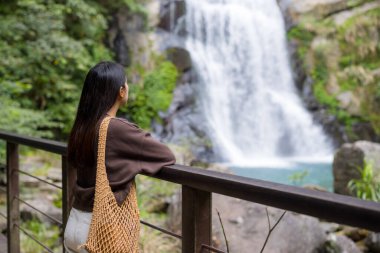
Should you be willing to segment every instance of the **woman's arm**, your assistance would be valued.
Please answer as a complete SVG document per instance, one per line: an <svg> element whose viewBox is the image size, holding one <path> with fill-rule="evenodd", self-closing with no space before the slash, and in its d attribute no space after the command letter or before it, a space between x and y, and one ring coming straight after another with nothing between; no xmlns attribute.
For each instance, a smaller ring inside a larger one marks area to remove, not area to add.
<svg viewBox="0 0 380 253"><path fill-rule="evenodd" d="M142 172L150 174L154 174L164 166L175 164L176 159L172 151L164 144L152 137L150 133L141 129L135 124L131 123L126 120L118 118L113 118L111 137L115 146L111 148L113 151L119 153L111 155L114 157L118 157L123 160L131 162L127 162L134 167L126 168L133 171L134 175Z"/></svg>
<svg viewBox="0 0 380 253"><path fill-rule="evenodd" d="M142 145L141 158L140 157L141 167L141 171L149 174L153 174L157 172L157 171L164 166L175 164L176 160L175 156L169 148L165 145L157 140L153 138L149 132L145 132Z"/></svg>

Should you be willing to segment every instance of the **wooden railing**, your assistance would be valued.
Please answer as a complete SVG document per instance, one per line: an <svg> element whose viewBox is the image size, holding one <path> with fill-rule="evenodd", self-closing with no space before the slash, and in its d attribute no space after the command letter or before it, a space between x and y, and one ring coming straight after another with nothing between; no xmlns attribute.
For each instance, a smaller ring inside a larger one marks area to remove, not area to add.
<svg viewBox="0 0 380 253"><path fill-rule="evenodd" d="M182 234L178 235L143 221L140 222L144 224L182 240L182 253L217 252L224 252L211 246L211 227L212 193L216 193L291 211L324 219L333 222L364 228L376 232L380 232L380 204L359 199L327 192L323 192L269 182L197 168L179 165L166 166L154 176L146 175L152 177L182 185ZM19 230L21 230L44 247L46 251L52 251L42 244L26 231L20 227L20 219L19 202L24 202L19 196L19 173L29 174L19 169L19 156L18 145L24 145L62 155L62 221L55 221L64 231L72 201L72 191L75 180L75 171L68 166L66 155L66 143L28 137L16 134L0 131L0 139L6 141L7 201L7 216L0 214L7 218L8 252L20 253L20 235Z"/></svg>

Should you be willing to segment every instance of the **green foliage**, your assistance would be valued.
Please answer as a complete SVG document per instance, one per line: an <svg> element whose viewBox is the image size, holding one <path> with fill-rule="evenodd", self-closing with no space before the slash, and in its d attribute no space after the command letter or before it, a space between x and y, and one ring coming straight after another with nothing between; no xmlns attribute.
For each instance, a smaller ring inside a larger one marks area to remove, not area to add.
<svg viewBox="0 0 380 253"><path fill-rule="evenodd" d="M312 32L306 29L303 25L298 25L300 26L295 26L289 30L288 34L287 35L289 39L295 39L299 42L306 43L310 43L313 39L315 37L315 33Z"/></svg>
<svg viewBox="0 0 380 253"><path fill-rule="evenodd" d="M301 60L305 60L306 54L307 54L309 50L309 46L313 39L315 35L316 34L306 29L301 25L293 27L287 34L289 40L295 40L297 43L297 52L298 56Z"/></svg>
<svg viewBox="0 0 380 253"><path fill-rule="evenodd" d="M167 61L164 61L159 64L155 70L145 75L143 85L131 85L130 90L129 114L131 115L132 120L139 124L143 128L149 128L153 119L160 120L158 112L167 110L172 100L173 93L178 75L178 72L175 66L171 63Z"/></svg>
<svg viewBox="0 0 380 253"><path fill-rule="evenodd" d="M140 0L119 0L115 1L107 0L98 1L90 0L52 0L48 1L40 0L20 0L8 2L0 2L0 11L2 18L0 25L0 99L0 129L30 136L66 140L72 124L79 99L81 88L85 75L90 67L102 60L112 60L113 54L103 43L106 34L107 24L110 20L111 14L121 8L126 8L147 18L147 14ZM158 112L167 109L172 99L172 93L178 73L173 65L162 58L153 55L155 70L149 73L140 65L130 67L138 72L141 83L130 85L130 96L131 110L124 113L145 128L149 128L153 118L159 121ZM0 161L4 160L5 146L0 142Z"/></svg>
<svg viewBox="0 0 380 253"><path fill-rule="evenodd" d="M139 13L144 15L147 16L147 11L143 6L141 2L143 2L140 0L122 0L122 1L128 8L130 10L134 13Z"/></svg>
<svg viewBox="0 0 380 253"><path fill-rule="evenodd" d="M101 9L98 3L94 1L72 0L66 0L66 4L64 7L64 11L66 14L64 18L65 27L70 29L66 29L67 33L72 37L78 39L83 39L90 38L96 40L102 39L104 31L107 27L106 17L100 14ZM88 41L88 43L95 43L92 41Z"/></svg>
<svg viewBox="0 0 380 253"><path fill-rule="evenodd" d="M288 33L288 38L297 44L297 55L303 63L304 70L313 79L313 94L320 103L344 125L347 133L354 140L358 138L353 134L352 125L358 122L370 122L376 132L380 134L380 102L378 98L380 93L380 82L373 71L380 68L380 8L375 8L365 13L354 16L345 21L342 25L337 25L332 18L318 19L311 16L302 17L298 25L293 27ZM336 96L345 91L352 91L353 96L360 102L360 115L352 115L347 108L342 108ZM371 1L365 0L353 0L347 3L351 7Z"/></svg>
<svg viewBox="0 0 380 253"><path fill-rule="evenodd" d="M11 4L11 9L4 8L0 28L0 82L2 90L0 94L1 107L0 124L1 128L29 135L63 139L67 136L71 126L84 76L90 67L101 59L112 59L112 53L100 42L104 36L107 23L101 6L94 1L67 0L64 5L61 1L21 0ZM6 7L9 5L2 2L1 7Z"/></svg>
<svg viewBox="0 0 380 253"><path fill-rule="evenodd" d="M380 47L379 40L380 16L380 8L379 8L366 12L366 15L355 16L347 20L342 26L337 29L338 33L337 38L340 44L340 49L343 56L340 61L340 65L343 67L347 67L353 64L364 64L372 68L379 66L379 57Z"/></svg>
<svg viewBox="0 0 380 253"><path fill-rule="evenodd" d="M59 228L56 226L49 226L43 223L36 219L32 219L24 222L21 226L30 234L45 245L51 249L55 249L54 252L60 248L61 246L59 239ZM21 234L21 251L25 253L29 253L42 252L43 248L33 240L24 234L25 233L20 232Z"/></svg>
<svg viewBox="0 0 380 253"><path fill-rule="evenodd" d="M53 198L53 202L54 206L61 209L62 207L62 193L60 190L59 192L55 194Z"/></svg>
<svg viewBox="0 0 380 253"><path fill-rule="evenodd" d="M291 184L297 185L301 185L305 178L306 177L309 175L309 170L302 170L304 171L295 172L288 177L288 179L293 183Z"/></svg>
<svg viewBox="0 0 380 253"><path fill-rule="evenodd" d="M327 66L325 53L320 50L317 50L314 54L314 67L311 72L311 76L314 81L313 90L314 95L318 101L322 104L327 106L330 108L335 108L339 105L337 101L334 97L327 93L326 89L326 85L328 81L329 73Z"/></svg>
<svg viewBox="0 0 380 253"><path fill-rule="evenodd" d="M137 196L141 219L150 223L155 224L161 227L167 227L167 213L163 212L158 212L163 210L154 210L165 204L165 199L172 196L180 188L178 185L168 182L140 175L136 176ZM143 252L180 252L180 243L172 237L151 229L151 228L142 225L140 236L140 250Z"/></svg>
<svg viewBox="0 0 380 253"><path fill-rule="evenodd" d="M166 182L152 178L139 176L137 177L138 195L138 204L141 211L141 216L143 217L160 216L160 214L153 215L150 211L155 203L159 201L163 201L166 197L170 197L178 188L174 183Z"/></svg>
<svg viewBox="0 0 380 253"><path fill-rule="evenodd" d="M358 168L358 170L360 174L360 178L358 179L353 179L349 181L348 186L350 192L354 194L359 198L366 200L372 200L370 201L380 202L380 182L376 181L373 172L373 166L371 163L365 162L363 168Z"/></svg>

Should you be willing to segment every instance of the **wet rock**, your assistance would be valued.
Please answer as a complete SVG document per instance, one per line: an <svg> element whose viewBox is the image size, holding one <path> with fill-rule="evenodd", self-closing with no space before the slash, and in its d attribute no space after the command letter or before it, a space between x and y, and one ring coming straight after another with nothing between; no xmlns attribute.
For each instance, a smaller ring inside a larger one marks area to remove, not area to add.
<svg viewBox="0 0 380 253"><path fill-rule="evenodd" d="M329 113L329 111L325 108L321 108L321 106L318 110L312 111L313 119L321 125L322 125L325 132L332 138L333 144L334 147L338 147L344 144L345 143L350 141L345 131L345 126L342 126L338 120L337 117ZM317 103L315 99L315 103Z"/></svg>
<svg viewBox="0 0 380 253"><path fill-rule="evenodd" d="M380 253L380 233L370 233L368 237L366 239L365 244L370 252L375 253Z"/></svg>
<svg viewBox="0 0 380 253"><path fill-rule="evenodd" d="M360 178L360 174L357 168L363 168L364 163L365 159L368 162L373 164L374 173L375 177L380 178L380 144L368 142L369 141L359 141L352 144L344 144L336 153L334 157L333 165L334 185L334 192L342 194L350 195L347 185L351 179Z"/></svg>
<svg viewBox="0 0 380 253"><path fill-rule="evenodd" d="M20 174L20 182L22 182L22 186L24 187L33 188L38 188L40 184L40 182L39 180L34 178L27 175L22 174L21 176Z"/></svg>
<svg viewBox="0 0 380 253"><path fill-rule="evenodd" d="M350 18L364 13L380 6L380 2L378 2L374 1L374 2L367 3L362 5L362 6L344 11L340 12L335 15L332 16L332 18L337 25L341 25Z"/></svg>
<svg viewBox="0 0 380 253"><path fill-rule="evenodd" d="M127 43L124 35L122 31L120 30L119 30L113 42L114 49L116 57L116 61L121 64L127 67L130 66L131 62L131 59L129 51L129 47Z"/></svg>
<svg viewBox="0 0 380 253"><path fill-rule="evenodd" d="M62 220L62 211L61 209L54 206L51 200L46 196L42 196L41 198L28 200L27 203L29 204L43 213L44 213L58 220ZM49 218L39 212L21 202L20 207L20 213L21 219L25 220L29 220L33 218L36 218L41 221L53 224L57 224Z"/></svg>
<svg viewBox="0 0 380 253"><path fill-rule="evenodd" d="M49 169L47 173L47 177L48 181L57 182L61 182L62 180L62 170L61 168L57 168L53 167Z"/></svg>
<svg viewBox="0 0 380 253"><path fill-rule="evenodd" d="M106 44L114 51L118 62L126 66L137 64L140 64L147 71L151 70L153 61L151 56L152 52L158 51L158 47L157 43L158 39L154 31L159 19L159 1L146 1L142 4L147 11L147 15L136 12L132 12L126 8L119 9L114 15L107 32ZM139 81L141 77L135 73L128 77L130 83L135 83Z"/></svg>
<svg viewBox="0 0 380 253"><path fill-rule="evenodd" d="M184 0L166 0L161 2L160 11L160 20L158 26L158 27L170 32L171 30L172 32L174 28L178 23L179 19L185 15L186 11L186 4Z"/></svg>
<svg viewBox="0 0 380 253"><path fill-rule="evenodd" d="M268 208L268 210L271 227L278 221L284 210L281 210L242 200L236 201L236 199L216 194L213 194L213 230L220 243L220 249L226 250L220 222L215 209L219 211L229 244L231 252L260 252L268 233L268 220L265 209ZM276 253L281 252L288 253L301 252L306 253L313 252L325 242L326 238L323 228L319 224L318 219L290 212L287 212L272 233L265 248L264 252L269 253ZM227 222L231 220L235 220L235 222Z"/></svg>
<svg viewBox="0 0 380 253"><path fill-rule="evenodd" d="M323 228L326 234L332 233L338 231L340 229L341 225L336 223L328 222L320 222L321 227Z"/></svg>
<svg viewBox="0 0 380 253"><path fill-rule="evenodd" d="M318 253L361 253L360 249L358 248L354 242L347 237L342 235L329 234L327 241L324 244L318 251Z"/></svg>
<svg viewBox="0 0 380 253"><path fill-rule="evenodd" d="M225 241L221 226L222 221L230 249L230 252L260 252L268 233L268 220L266 212L266 207L268 210L271 227L276 223L284 211L254 203L217 194L212 194L212 217L213 245L220 249L226 251ZM264 251L266 253L293 253L297 252L308 253L315 253L323 245L326 240L326 226L322 226L318 219L311 217L290 212L287 212L274 230L269 239ZM170 230L180 234L181 228L181 189L172 196L168 210L168 216L167 225ZM339 226L335 224L328 230L334 230L333 226ZM217 212L219 212L221 221L220 223L219 217Z"/></svg>
<svg viewBox="0 0 380 253"><path fill-rule="evenodd" d="M186 49L177 47L167 48L167 56L168 60L172 62L177 68L180 73L185 72L190 70L192 66L191 58L190 54Z"/></svg>
<svg viewBox="0 0 380 253"><path fill-rule="evenodd" d="M346 236L355 242L360 241L364 239L368 236L369 232L367 231L369 230L363 229L347 226L343 226L343 230L339 233L342 234Z"/></svg>
<svg viewBox="0 0 380 253"><path fill-rule="evenodd" d="M294 0L288 1L286 11L293 21L293 22L297 22L300 18L302 16L306 14L310 14L315 17L322 18L337 12L347 9L349 5L348 1L344 0L310 0L306 1L302 0Z"/></svg>
<svg viewBox="0 0 380 253"><path fill-rule="evenodd" d="M380 135L377 134L374 129L370 122L357 122L352 125L352 129L353 135L355 138L355 140L365 140L373 142L380 143Z"/></svg>
<svg viewBox="0 0 380 253"><path fill-rule="evenodd" d="M169 199L162 198L158 198L156 199L152 199L148 206L146 207L146 211L152 213L163 213L167 212L168 206L169 208L170 200L172 199L168 198Z"/></svg>
<svg viewBox="0 0 380 253"><path fill-rule="evenodd" d="M359 116L361 111L361 107L360 100L358 96L354 95L352 91L345 91L336 96L336 98L340 104L340 107L347 110L351 115L354 115Z"/></svg>
<svg viewBox="0 0 380 253"><path fill-rule="evenodd" d="M153 131L159 136L161 140L181 146L189 150L198 160L206 162L211 162L215 160L215 155L212 149L212 145L210 140L206 133L207 126L205 124L204 114L197 103L195 97L200 92L196 85L195 78L193 71L188 71L183 74L182 80L177 85L174 91L173 99L171 105L165 113L161 113L160 116L163 120L164 124L153 123ZM190 80L195 83L189 83Z"/></svg>

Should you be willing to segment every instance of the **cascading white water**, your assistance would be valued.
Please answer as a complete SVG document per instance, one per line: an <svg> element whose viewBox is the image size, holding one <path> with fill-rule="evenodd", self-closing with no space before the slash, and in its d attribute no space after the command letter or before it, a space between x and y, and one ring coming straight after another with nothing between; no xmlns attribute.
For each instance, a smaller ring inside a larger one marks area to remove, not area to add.
<svg viewBox="0 0 380 253"><path fill-rule="evenodd" d="M313 123L312 117L303 106L296 89L293 81L287 53L284 21L278 6L275 0L186 0L186 22L187 32L186 47L190 51L193 62L200 79L201 101L213 143L228 161L235 164L250 164L260 160L294 156L311 157L331 155L332 149L331 144L323 132L321 127Z"/></svg>

